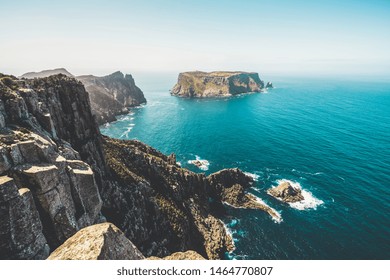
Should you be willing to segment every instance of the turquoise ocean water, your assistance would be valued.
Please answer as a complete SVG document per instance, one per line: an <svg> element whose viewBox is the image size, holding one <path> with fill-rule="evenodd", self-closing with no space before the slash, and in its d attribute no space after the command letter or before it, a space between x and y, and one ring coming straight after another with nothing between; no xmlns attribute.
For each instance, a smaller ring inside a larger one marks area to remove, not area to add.
<svg viewBox="0 0 390 280"><path fill-rule="evenodd" d="M144 91L149 104L132 110L129 115L121 116L118 121L101 127L102 133L119 139L138 139L167 154L174 152L182 166L197 172L211 173L223 168L238 167L258 180L250 191L279 212L283 220L279 223L274 221L266 214L260 211L228 208L228 215L224 220L235 241L236 250L225 257L237 259L390 259L390 82L345 81L332 79L277 78L273 79L275 87L267 93L247 95L226 99L202 100L182 99L170 96L169 90L176 81L174 76L148 83L147 79L136 81ZM304 204L289 205L278 201L266 194L267 189L278 184L281 180L289 180L304 191L308 202ZM196 158L208 160L208 170L201 170L187 162Z"/></svg>

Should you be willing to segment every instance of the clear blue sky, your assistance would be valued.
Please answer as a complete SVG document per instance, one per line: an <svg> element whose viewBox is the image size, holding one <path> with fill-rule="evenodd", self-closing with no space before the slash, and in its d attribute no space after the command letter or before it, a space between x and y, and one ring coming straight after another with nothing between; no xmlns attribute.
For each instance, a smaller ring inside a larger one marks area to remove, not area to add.
<svg viewBox="0 0 390 280"><path fill-rule="evenodd" d="M179 1L174 0L100 1L8 1L0 0L0 71L17 75L30 71L63 67L75 74L93 74L102 75L118 70L126 72L145 72L201 70L243 70L263 73L330 74L388 75L390 71L390 0L342 1L299 1L269 0L213 1L209 0Z"/></svg>

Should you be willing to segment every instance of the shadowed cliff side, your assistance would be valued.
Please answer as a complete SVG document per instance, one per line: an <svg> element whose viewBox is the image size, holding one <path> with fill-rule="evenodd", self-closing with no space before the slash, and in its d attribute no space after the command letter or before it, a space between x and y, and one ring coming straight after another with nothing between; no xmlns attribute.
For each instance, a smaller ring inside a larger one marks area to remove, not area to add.
<svg viewBox="0 0 390 280"><path fill-rule="evenodd" d="M90 75L83 76L79 76L76 78L83 83L90 97L91 105L93 114L95 115L99 124L114 121L116 120L115 115L128 113L128 107L133 107L147 102L142 91L136 86L133 77L129 74L125 75L119 71L103 77L98 77Z"/></svg>

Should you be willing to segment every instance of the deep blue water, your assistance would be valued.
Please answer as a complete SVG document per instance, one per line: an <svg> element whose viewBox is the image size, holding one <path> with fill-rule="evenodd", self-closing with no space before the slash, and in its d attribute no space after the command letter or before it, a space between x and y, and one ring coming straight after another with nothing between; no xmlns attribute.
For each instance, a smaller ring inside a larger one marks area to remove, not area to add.
<svg viewBox="0 0 390 280"><path fill-rule="evenodd" d="M209 161L210 165L207 174L227 167L238 167L247 172L258 175L258 180L251 191L281 214L283 221L277 224L266 214L260 211L228 208L229 216L224 219L235 240L236 250L227 257L241 259L390 259L390 82L368 82L325 79L277 78L273 80L275 88L264 94L255 94L220 100L189 100L170 96L168 90L176 82L174 76L151 84L140 81L149 104L141 108L133 109L129 115L123 116L116 122L101 128L103 134L122 139L138 139L167 154L174 152L182 166L197 172L205 172L187 162L198 156ZM266 190L282 179L290 180L312 194L312 200L317 199L316 207L299 210L274 199L266 194Z"/></svg>

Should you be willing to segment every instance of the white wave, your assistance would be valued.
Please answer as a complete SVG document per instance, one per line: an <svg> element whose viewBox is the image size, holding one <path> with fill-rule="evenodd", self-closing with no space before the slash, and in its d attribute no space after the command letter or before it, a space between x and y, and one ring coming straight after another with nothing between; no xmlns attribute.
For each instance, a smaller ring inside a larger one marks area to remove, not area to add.
<svg viewBox="0 0 390 280"><path fill-rule="evenodd" d="M247 172L243 172L244 174L250 177L255 181L259 181L258 180L260 176L260 175L255 174L253 173Z"/></svg>
<svg viewBox="0 0 390 280"><path fill-rule="evenodd" d="M182 166L181 162L177 161L176 164L180 166Z"/></svg>
<svg viewBox="0 0 390 280"><path fill-rule="evenodd" d="M206 171L210 168L209 167L210 164L208 160L202 159L198 156L196 154L196 159L194 160L188 160L188 163L196 166L200 169L204 171Z"/></svg>
<svg viewBox="0 0 390 280"><path fill-rule="evenodd" d="M275 216L271 216L271 218L275 221L273 222L280 223L283 221L283 220L280 213L273 208L271 207L265 202L260 198L254 195L253 196L258 203L263 205L272 210Z"/></svg>
<svg viewBox="0 0 390 280"><path fill-rule="evenodd" d="M129 133L130 133L134 126L129 126L126 131L121 134L120 138L124 138L124 137L128 138L129 137Z"/></svg>
<svg viewBox="0 0 390 280"><path fill-rule="evenodd" d="M280 213L273 208L271 207L267 204L260 198L252 194L250 194L258 203L263 205L268 208L273 212L274 216L272 215L270 215L273 221L277 223L281 223L283 220ZM230 203L223 201L222 203L230 207L238 209L248 209L245 207L238 207L230 204Z"/></svg>
<svg viewBox="0 0 390 280"><path fill-rule="evenodd" d="M233 234L232 230L228 228L228 227L223 221L219 219L219 220L222 224L225 229L226 233L231 237L233 248L232 250L227 253L232 253L236 248L235 243L235 239L233 238Z"/></svg>
<svg viewBox="0 0 390 280"><path fill-rule="evenodd" d="M291 207L300 210L312 209L316 209L317 207L318 206L324 203L322 200L316 198L311 192L304 189L302 187L299 182L296 182L285 179L280 179L282 180L277 180L278 185L279 185L284 182L286 182L290 183L290 185L296 189L300 189L303 197L304 197L304 200L297 202L292 202L288 203ZM277 186L272 186L275 187Z"/></svg>

